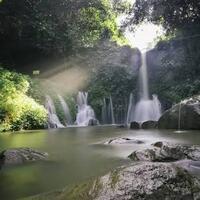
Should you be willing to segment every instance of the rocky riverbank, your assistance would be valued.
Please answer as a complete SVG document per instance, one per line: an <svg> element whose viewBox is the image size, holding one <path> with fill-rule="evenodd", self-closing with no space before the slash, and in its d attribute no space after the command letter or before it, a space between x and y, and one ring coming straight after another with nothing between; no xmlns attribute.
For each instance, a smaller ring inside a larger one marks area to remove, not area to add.
<svg viewBox="0 0 200 200"><path fill-rule="evenodd" d="M148 148L141 150L137 150L128 156L133 161L131 164L118 168L103 176L86 182L82 184L79 184L71 188L66 188L62 190L27 198L27 200L51 199L58 200L130 200L134 199L141 200L155 200L159 199L166 200L172 199L181 200L196 200L200 199L200 179L192 173L192 169L194 168L200 171L200 146L196 146L177 144L159 141L154 143ZM145 142L127 138L113 138L104 143L106 145L116 145L123 144L127 145L136 144L141 145Z"/></svg>

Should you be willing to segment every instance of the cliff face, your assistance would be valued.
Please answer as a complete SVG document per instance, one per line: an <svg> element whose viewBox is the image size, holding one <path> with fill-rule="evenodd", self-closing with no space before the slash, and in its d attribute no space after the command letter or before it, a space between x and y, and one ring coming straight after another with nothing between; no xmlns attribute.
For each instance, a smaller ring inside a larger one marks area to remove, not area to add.
<svg viewBox="0 0 200 200"><path fill-rule="evenodd" d="M135 73L139 67L140 63L140 53L138 49L134 49L128 46L120 46L115 43L117 42L113 42L106 40L100 42L93 47L81 49L75 54L62 59L59 62L47 64L42 67L41 68L42 72L42 76L45 77L54 76L55 74L70 68L77 67L87 71L94 70L100 68L100 67L109 65L110 66L121 66L127 68L131 72Z"/></svg>

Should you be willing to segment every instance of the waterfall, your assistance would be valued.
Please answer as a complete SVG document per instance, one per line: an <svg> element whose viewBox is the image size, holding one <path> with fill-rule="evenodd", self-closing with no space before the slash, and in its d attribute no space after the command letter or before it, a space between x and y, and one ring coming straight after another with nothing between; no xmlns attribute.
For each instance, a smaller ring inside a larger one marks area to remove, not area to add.
<svg viewBox="0 0 200 200"><path fill-rule="evenodd" d="M129 124L131 121L132 119L133 107L134 109L133 105L134 107L133 97L133 93L131 93L129 99L128 109L127 114L126 120L126 124Z"/></svg>
<svg viewBox="0 0 200 200"><path fill-rule="evenodd" d="M103 100L102 111L102 123L105 124L115 124L115 119L114 114L113 103L112 98L113 97L109 96L109 99L104 98Z"/></svg>
<svg viewBox="0 0 200 200"><path fill-rule="evenodd" d="M115 124L114 112L113 107L113 103L111 95L109 98L110 101L109 106L109 113L112 125L113 124Z"/></svg>
<svg viewBox="0 0 200 200"><path fill-rule="evenodd" d="M62 128L64 127L63 124L62 125L56 113L56 111L53 101L50 96L47 95L46 97L45 108L47 109L48 113L48 128Z"/></svg>
<svg viewBox="0 0 200 200"><path fill-rule="evenodd" d="M180 102L178 112L178 131L181 131L181 110L182 102Z"/></svg>
<svg viewBox="0 0 200 200"><path fill-rule="evenodd" d="M140 68L139 77L139 81L140 87L139 85L140 95L140 99L137 103L135 107L134 114L132 121L136 121L140 123L151 120L152 121L158 121L161 115L161 105L158 99L157 95L153 95L151 100L149 97L148 78L148 74L146 58L146 53L143 53L142 56L142 65Z"/></svg>
<svg viewBox="0 0 200 200"><path fill-rule="evenodd" d="M147 100L149 99L149 95L148 80L147 64L146 57L146 52L144 53L142 53L141 59L142 63L142 67L141 65L139 73L140 89L141 94L140 92L140 94L142 99L146 99Z"/></svg>
<svg viewBox="0 0 200 200"><path fill-rule="evenodd" d="M76 118L76 124L79 126L88 126L91 120L96 122L98 120L96 120L94 111L91 106L89 106L87 101L88 95L88 93L86 92L78 92L77 99L78 112Z"/></svg>
<svg viewBox="0 0 200 200"><path fill-rule="evenodd" d="M107 107L106 100L104 97L103 101L102 110L102 124L107 124L108 120Z"/></svg>
<svg viewBox="0 0 200 200"><path fill-rule="evenodd" d="M73 123L72 122L72 118L69 110L69 106L68 105L64 99L61 95L58 95L59 100L61 104L65 117L65 125L72 125Z"/></svg>

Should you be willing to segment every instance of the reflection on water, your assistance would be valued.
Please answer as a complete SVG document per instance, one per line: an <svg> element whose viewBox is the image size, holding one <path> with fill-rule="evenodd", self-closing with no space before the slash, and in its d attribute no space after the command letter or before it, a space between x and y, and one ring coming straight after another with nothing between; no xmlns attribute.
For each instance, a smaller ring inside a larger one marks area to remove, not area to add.
<svg viewBox="0 0 200 200"><path fill-rule="evenodd" d="M133 150L145 147L156 141L162 140L190 144L200 144L200 132L191 131L179 133L172 131L163 131L153 130L147 131L141 130L137 131L112 127L87 127L85 128L71 128L56 130L33 131L28 133L4 134L0 135L0 150L17 147L31 147L43 151L48 152L50 156L48 162L41 162L14 167L4 168L0 171L0 199L9 200L32 195L56 189L62 188L81 181L107 173L110 170L126 163L131 162L126 158ZM133 138L145 141L145 144L113 145L103 145L102 143L114 137L118 137L120 136Z"/></svg>

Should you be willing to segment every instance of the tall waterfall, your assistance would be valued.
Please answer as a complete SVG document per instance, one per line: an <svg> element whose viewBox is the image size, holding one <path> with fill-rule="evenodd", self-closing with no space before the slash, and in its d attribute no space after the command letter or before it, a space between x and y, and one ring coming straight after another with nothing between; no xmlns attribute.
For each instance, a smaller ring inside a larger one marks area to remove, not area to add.
<svg viewBox="0 0 200 200"><path fill-rule="evenodd" d="M77 100L78 112L76 118L76 124L79 126L88 126L91 120L92 121L97 121L95 117L95 115L94 111L91 106L89 106L87 101L88 97L88 93L86 92L78 92Z"/></svg>
<svg viewBox="0 0 200 200"><path fill-rule="evenodd" d="M50 96L47 95L46 97L45 108L47 109L48 113L48 128L63 128L64 126L60 121L56 113L56 111L53 101Z"/></svg>
<svg viewBox="0 0 200 200"><path fill-rule="evenodd" d="M108 100L110 101L106 101L105 97L103 100L102 113L102 123L105 124L115 124L115 119L114 114L113 103L111 95Z"/></svg>
<svg viewBox="0 0 200 200"><path fill-rule="evenodd" d="M59 100L61 104L65 117L65 125L72 125L73 123L72 122L72 118L69 110L69 106L68 105L64 99L61 95L58 95Z"/></svg>
<svg viewBox="0 0 200 200"><path fill-rule="evenodd" d="M143 53L142 56L142 66L140 67L139 80L140 99L137 103L135 107L133 119L133 121L136 121L142 123L142 122L151 120L154 121L158 121L161 115L161 105L159 101L157 96L155 95L152 96L152 98L151 100L149 96L148 79L148 75L146 59L146 53Z"/></svg>

